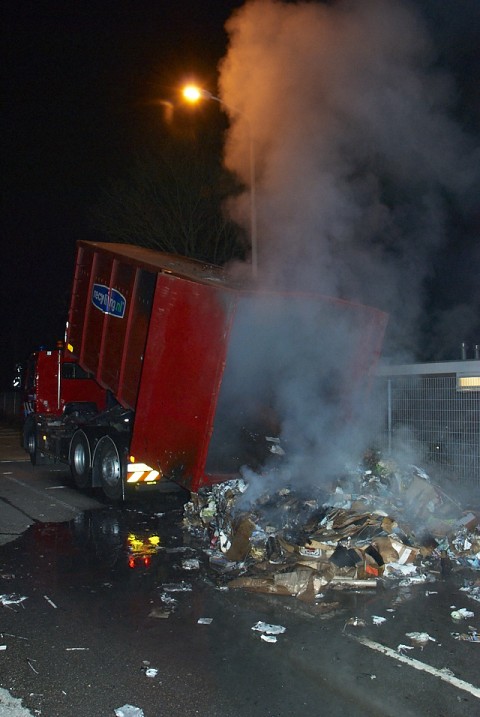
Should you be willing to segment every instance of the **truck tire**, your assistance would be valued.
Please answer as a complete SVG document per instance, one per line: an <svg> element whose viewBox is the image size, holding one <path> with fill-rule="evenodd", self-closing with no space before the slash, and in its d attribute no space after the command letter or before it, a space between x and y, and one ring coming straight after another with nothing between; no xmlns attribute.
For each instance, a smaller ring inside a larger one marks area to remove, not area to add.
<svg viewBox="0 0 480 717"><path fill-rule="evenodd" d="M24 439L24 445L30 457L31 464L34 466L43 465L49 462L45 455L40 452L38 445L38 436L37 427L33 421L25 426Z"/></svg>
<svg viewBox="0 0 480 717"><path fill-rule="evenodd" d="M70 466L71 474L77 487L81 489L84 489L90 486L92 481L91 458L91 451L89 442L87 436L83 431L79 430L73 436L70 446Z"/></svg>
<svg viewBox="0 0 480 717"><path fill-rule="evenodd" d="M119 450L113 439L109 436L104 436L98 443L95 452L93 467L95 478L95 484L99 482L106 497L112 501L118 501L124 498L124 483L123 476L124 472L123 465Z"/></svg>

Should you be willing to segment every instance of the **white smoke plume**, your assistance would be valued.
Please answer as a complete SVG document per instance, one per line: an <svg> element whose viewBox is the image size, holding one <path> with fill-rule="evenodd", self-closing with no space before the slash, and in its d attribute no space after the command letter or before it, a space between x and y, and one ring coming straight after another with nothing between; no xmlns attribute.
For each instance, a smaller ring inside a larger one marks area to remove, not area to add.
<svg viewBox="0 0 480 717"><path fill-rule="evenodd" d="M391 312L390 339L397 352L411 350L416 343L424 280L429 276L432 257L446 239L446 200L461 207L471 201L479 152L451 117L455 89L449 77L435 69L435 51L414 6L405 0L341 0L329 3L250 0L228 20L229 49L220 66L219 94L231 121L225 148L225 164L245 182L246 191L228 205L229 213L249 231L250 204L250 141L255 151L259 265L262 282L271 285L302 288L361 301Z"/></svg>

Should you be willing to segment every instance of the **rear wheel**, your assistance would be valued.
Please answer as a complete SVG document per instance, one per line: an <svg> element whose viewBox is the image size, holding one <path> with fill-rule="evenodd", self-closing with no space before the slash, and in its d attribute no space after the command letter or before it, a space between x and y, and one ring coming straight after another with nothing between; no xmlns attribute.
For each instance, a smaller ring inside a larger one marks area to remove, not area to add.
<svg viewBox="0 0 480 717"><path fill-rule="evenodd" d="M70 448L70 468L72 476L78 488L83 489L89 487L91 483L92 474L91 469L91 454L90 445L86 434L82 431L77 431L73 437Z"/></svg>
<svg viewBox="0 0 480 717"><path fill-rule="evenodd" d="M98 443L95 453L93 470L105 494L110 500L115 501L121 500L124 496L123 463L117 445L111 437L105 436Z"/></svg>

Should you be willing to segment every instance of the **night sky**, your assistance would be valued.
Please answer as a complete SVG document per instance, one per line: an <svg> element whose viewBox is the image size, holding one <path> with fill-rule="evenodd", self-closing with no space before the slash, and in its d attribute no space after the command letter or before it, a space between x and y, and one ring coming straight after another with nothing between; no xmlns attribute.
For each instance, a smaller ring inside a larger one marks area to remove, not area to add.
<svg viewBox="0 0 480 717"><path fill-rule="evenodd" d="M145 127L156 127L156 98L173 99L181 83L192 74L210 91L217 92L217 66L227 49L226 19L243 3L230 0L174 1L81 0L77 2L42 0L6 0L2 3L3 171L1 258L0 266L2 339L1 344L0 386L8 385L15 362L23 360L36 345L51 344L63 336L77 239L104 240L88 217L102 187L122 170ZM438 62L450 72L456 83L456 118L471 135L480 137L480 3L476 0L420 0L415 4L422 10L438 52ZM480 322L471 322L471 314L480 315L479 249L480 211L472 206L466 216L452 216L450 240L435 258L427 285L424 319L426 327L435 311L458 309L458 316L470 315L463 335L452 333L445 339L449 347L464 341L480 343ZM460 355L443 356L439 335L419 349L419 358L456 358Z"/></svg>

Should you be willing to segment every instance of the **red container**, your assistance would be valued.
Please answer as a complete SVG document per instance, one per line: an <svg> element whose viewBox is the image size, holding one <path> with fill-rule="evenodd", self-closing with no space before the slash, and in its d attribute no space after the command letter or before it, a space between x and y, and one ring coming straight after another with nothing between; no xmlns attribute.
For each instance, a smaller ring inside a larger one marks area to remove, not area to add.
<svg viewBox="0 0 480 717"><path fill-rule="evenodd" d="M194 491L206 484L229 478L244 463L261 465L263 448L256 438L285 431L285 418L294 416L305 405L317 405L319 413L335 405L335 420L343 421L350 416L359 393L366 389L382 343L387 316L376 309L318 295L284 292L265 292L253 286L240 286L219 268L139 247L120 244L79 242L67 337L67 356L75 358L124 407L135 411L129 454Z"/></svg>

